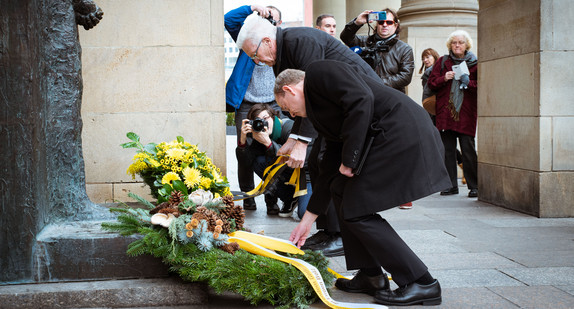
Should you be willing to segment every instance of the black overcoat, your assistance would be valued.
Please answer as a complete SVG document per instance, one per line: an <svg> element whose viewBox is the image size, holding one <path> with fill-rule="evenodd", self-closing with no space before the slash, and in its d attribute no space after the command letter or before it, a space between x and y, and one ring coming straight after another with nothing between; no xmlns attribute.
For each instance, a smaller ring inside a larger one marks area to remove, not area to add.
<svg viewBox="0 0 574 309"><path fill-rule="evenodd" d="M329 186L334 177L340 177L339 168L341 161L346 167L357 168L363 155L365 159L360 174L348 179L343 191L343 217L347 219L375 213L427 196L450 187L451 183L444 164L444 149L439 133L433 125L427 112L420 106L403 93L383 85L377 80L365 74L359 73L349 65L341 62L325 60L311 63L306 71L304 86L307 116L319 134L323 136L327 144L324 156L320 166L320 175L307 209L316 214L324 213L325 203L319 202L330 196ZM371 149L367 152L363 149L370 136L374 136Z"/></svg>
<svg viewBox="0 0 574 309"><path fill-rule="evenodd" d="M368 64L358 55L340 41L334 38L323 31L309 27L292 27L288 28L277 28L276 41L277 47L276 62L273 68L276 76L286 69L295 69L306 71L307 67L312 63L319 60L335 60L347 63L360 72L371 75L373 78L379 78L376 74ZM301 135L311 137L315 137L315 133L310 123L297 117L292 132ZM380 78L378 80L382 84Z"/></svg>

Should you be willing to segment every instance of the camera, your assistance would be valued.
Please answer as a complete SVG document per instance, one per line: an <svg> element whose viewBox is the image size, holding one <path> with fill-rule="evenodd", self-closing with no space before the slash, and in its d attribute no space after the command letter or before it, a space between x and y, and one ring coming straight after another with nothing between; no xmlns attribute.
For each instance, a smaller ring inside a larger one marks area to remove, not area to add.
<svg viewBox="0 0 574 309"><path fill-rule="evenodd" d="M270 14L266 17L264 18L267 19L273 26L277 26L277 21L274 20L272 14ZM258 13L259 17L260 16L262 15Z"/></svg>
<svg viewBox="0 0 574 309"><path fill-rule="evenodd" d="M266 128L268 128L268 122L260 118L255 118L254 120L250 120L249 123L251 125L254 132L260 132L264 130Z"/></svg>
<svg viewBox="0 0 574 309"><path fill-rule="evenodd" d="M361 51L360 55L362 59L374 69L377 65L380 60L378 53L379 52L388 52L390 48L384 41L380 40L370 44L365 48Z"/></svg>
<svg viewBox="0 0 574 309"><path fill-rule="evenodd" d="M386 11L375 11L377 12L372 12L368 14L368 19L369 23L371 21L386 20Z"/></svg>

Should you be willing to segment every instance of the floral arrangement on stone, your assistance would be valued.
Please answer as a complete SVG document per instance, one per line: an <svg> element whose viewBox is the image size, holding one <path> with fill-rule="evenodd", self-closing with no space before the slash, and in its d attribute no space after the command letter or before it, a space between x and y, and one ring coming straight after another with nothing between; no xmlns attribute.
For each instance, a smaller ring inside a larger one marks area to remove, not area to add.
<svg viewBox="0 0 574 309"><path fill-rule="evenodd" d="M230 194L229 184L225 176L222 176L220 170L213 164L211 159L195 145L186 142L180 135L172 142L150 143L144 146L140 141L140 136L130 131L126 136L132 141L120 145L124 148L137 148L137 152L132 159L133 163L128 167L127 172L134 180L136 174L142 177L145 183L150 187L152 196L160 202L166 201L174 188L186 195L190 192L200 189L212 192L216 198Z"/></svg>
<svg viewBox="0 0 574 309"><path fill-rule="evenodd" d="M102 228L125 236L138 234L142 236L128 246L127 254L133 256L147 254L160 258L176 273L185 280L206 282L218 293L229 291L237 293L243 296L254 305L264 301L280 308L305 308L319 299L303 273L291 265L268 257L256 255L240 249L236 242L230 242L229 234L238 231L246 230L244 209L240 206L235 204L227 186L220 186L228 183L222 176L213 176L212 180L220 177L219 185L209 184L209 189L204 189L201 184L190 183L194 189L189 195L186 191L189 187L185 181L189 179L184 174L181 180L170 179L158 187L158 203L152 203L130 192L129 196L139 202L136 207L121 203L121 207L110 208L110 211L117 214L117 222L102 222ZM304 255L276 252L288 257L296 257L316 267L319 271L324 282L333 282L334 276L328 270L328 260L320 253L306 250ZM154 153L139 144L139 136L127 134L141 153L149 154L134 160L134 164L140 164L127 170L136 173L154 169L154 161L161 157L165 160L166 155L149 155ZM196 158L192 167L200 171L209 170L212 176L218 170L205 155L202 160ZM187 145L179 137L177 143L197 153L201 153L192 145ZM178 149L172 141L174 147L166 149Z"/></svg>

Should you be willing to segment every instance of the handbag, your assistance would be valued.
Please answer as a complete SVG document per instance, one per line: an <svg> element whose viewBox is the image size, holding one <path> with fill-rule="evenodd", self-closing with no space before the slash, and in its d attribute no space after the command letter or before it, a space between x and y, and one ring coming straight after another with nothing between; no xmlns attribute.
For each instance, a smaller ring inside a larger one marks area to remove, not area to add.
<svg viewBox="0 0 574 309"><path fill-rule="evenodd" d="M432 95L424 99L422 103L423 107L426 111L432 115L436 115L436 95Z"/></svg>

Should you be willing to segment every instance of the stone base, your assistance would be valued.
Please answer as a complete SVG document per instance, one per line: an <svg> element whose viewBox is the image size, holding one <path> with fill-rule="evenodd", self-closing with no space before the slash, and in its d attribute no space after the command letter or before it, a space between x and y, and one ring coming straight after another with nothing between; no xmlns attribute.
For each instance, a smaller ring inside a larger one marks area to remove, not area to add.
<svg viewBox="0 0 574 309"><path fill-rule="evenodd" d="M125 255L128 245L141 236L135 235L127 237L101 230L101 221L81 221L47 225L37 237L34 259L34 268L35 272L33 282L52 282L98 280L115 279L149 278L168 277L168 266L163 264L161 259L146 255L132 257Z"/></svg>
<svg viewBox="0 0 574 309"><path fill-rule="evenodd" d="M22 308L82 308L165 307L199 305L206 304L208 300L208 290L206 285L199 283L187 283L178 278L163 278L159 279L119 280L84 282L31 284L0 286L0 307L17 309Z"/></svg>

